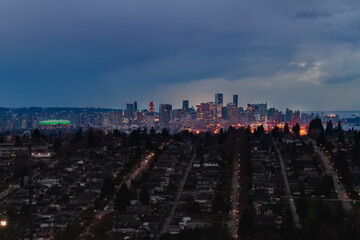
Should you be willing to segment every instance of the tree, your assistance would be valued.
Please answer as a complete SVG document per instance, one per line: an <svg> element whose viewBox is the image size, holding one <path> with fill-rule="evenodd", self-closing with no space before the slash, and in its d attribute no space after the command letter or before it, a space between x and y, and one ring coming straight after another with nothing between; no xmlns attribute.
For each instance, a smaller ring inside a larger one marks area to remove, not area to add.
<svg viewBox="0 0 360 240"><path fill-rule="evenodd" d="M250 207L246 207L243 211L243 213L242 213L239 225L239 232L243 239L251 239L253 231L253 223L254 213L252 208Z"/></svg>
<svg viewBox="0 0 360 240"><path fill-rule="evenodd" d="M115 183L113 179L114 178L108 177L104 179L103 185L101 191L101 196L112 196L114 194L115 190Z"/></svg>
<svg viewBox="0 0 360 240"><path fill-rule="evenodd" d="M95 138L92 127L90 130L89 128L88 139L88 148L92 148L96 146L96 142Z"/></svg>
<svg viewBox="0 0 360 240"><path fill-rule="evenodd" d="M126 210L127 207L130 203L130 193L126 184L124 183L123 183L120 188L116 195L115 201L115 205L118 211L121 211Z"/></svg>
<svg viewBox="0 0 360 240"><path fill-rule="evenodd" d="M300 125L297 123L294 127L293 125L292 132L298 136L300 136Z"/></svg>
<svg viewBox="0 0 360 240"><path fill-rule="evenodd" d="M339 119L338 124L337 131L342 131L342 127L341 122Z"/></svg>
<svg viewBox="0 0 360 240"><path fill-rule="evenodd" d="M60 137L56 137L54 140L54 150L57 151L61 146L61 138Z"/></svg>
<svg viewBox="0 0 360 240"><path fill-rule="evenodd" d="M360 135L359 133L355 133L355 141L351 151L352 159L359 167L360 165Z"/></svg>
<svg viewBox="0 0 360 240"><path fill-rule="evenodd" d="M141 140L140 135L138 130L133 130L130 135L129 139L131 146L140 146L141 144Z"/></svg>
<svg viewBox="0 0 360 240"><path fill-rule="evenodd" d="M150 135L153 136L157 133L156 132L153 126L152 126L150 130Z"/></svg>
<svg viewBox="0 0 360 240"><path fill-rule="evenodd" d="M288 134L290 132L288 124L286 123L284 127L284 134Z"/></svg>
<svg viewBox="0 0 360 240"><path fill-rule="evenodd" d="M19 135L16 135L15 138L15 145L17 146L21 146L22 144L22 143L21 139Z"/></svg>
<svg viewBox="0 0 360 240"><path fill-rule="evenodd" d="M167 128L163 128L162 131L162 136L165 137L169 137L170 133L169 135L169 132Z"/></svg>
<svg viewBox="0 0 360 240"><path fill-rule="evenodd" d="M325 132L327 135L332 133L333 131L333 125L331 120L327 122L326 128Z"/></svg>
<svg viewBox="0 0 360 240"><path fill-rule="evenodd" d="M139 199L142 204L149 204L150 200L149 194L146 184L143 184L140 192L140 196Z"/></svg>
<svg viewBox="0 0 360 240"><path fill-rule="evenodd" d="M197 214L195 213L200 213L201 211L201 210L200 206L198 202L194 201L194 198L191 196L190 195L187 199L187 207L186 209L188 213Z"/></svg>
<svg viewBox="0 0 360 240"><path fill-rule="evenodd" d="M301 196L300 197L297 204L297 212L301 218L308 218L308 206L307 201L303 198L305 197Z"/></svg>
<svg viewBox="0 0 360 240"><path fill-rule="evenodd" d="M218 144L223 144L223 143L225 136L223 128L221 128L218 135Z"/></svg>
<svg viewBox="0 0 360 240"><path fill-rule="evenodd" d="M338 134L338 142L341 143L345 143L345 138L344 131L342 130L340 130Z"/></svg>
<svg viewBox="0 0 360 240"><path fill-rule="evenodd" d="M265 134L265 130L263 126L263 125L259 126L258 125L256 132L254 132L254 136L257 138L258 138L264 135Z"/></svg>
<svg viewBox="0 0 360 240"><path fill-rule="evenodd" d="M251 129L249 124L246 129L246 133L248 137L249 136L251 135Z"/></svg>
<svg viewBox="0 0 360 240"><path fill-rule="evenodd" d="M274 138L279 138L281 136L280 131L278 126L276 126L272 129L271 134Z"/></svg>
<svg viewBox="0 0 360 240"><path fill-rule="evenodd" d="M321 144L326 144L326 140L323 126L321 120L322 119L317 118L315 119L314 119L310 122L308 130L308 135L317 141Z"/></svg>
<svg viewBox="0 0 360 240"><path fill-rule="evenodd" d="M33 132L32 134L32 138L35 143L36 143L40 142L41 138L41 134L39 130L39 129L36 128Z"/></svg>
<svg viewBox="0 0 360 240"><path fill-rule="evenodd" d="M168 191L174 191L178 189L174 182L172 181L170 182L169 183L166 188Z"/></svg>
<svg viewBox="0 0 360 240"><path fill-rule="evenodd" d="M147 127L144 127L142 131L142 134L146 136L147 134Z"/></svg>
<svg viewBox="0 0 360 240"><path fill-rule="evenodd" d="M215 213L219 212L220 211L224 211L226 206L225 205L225 196L221 193L217 192L219 193L216 193L214 199L212 203L212 212Z"/></svg>
<svg viewBox="0 0 360 240"><path fill-rule="evenodd" d="M121 136L120 131L117 129L116 128L113 132L114 137L118 138L119 137Z"/></svg>
<svg viewBox="0 0 360 240"><path fill-rule="evenodd" d="M82 132L82 128L79 128L76 132L74 138L74 143L80 142L82 139L82 134L83 136Z"/></svg>

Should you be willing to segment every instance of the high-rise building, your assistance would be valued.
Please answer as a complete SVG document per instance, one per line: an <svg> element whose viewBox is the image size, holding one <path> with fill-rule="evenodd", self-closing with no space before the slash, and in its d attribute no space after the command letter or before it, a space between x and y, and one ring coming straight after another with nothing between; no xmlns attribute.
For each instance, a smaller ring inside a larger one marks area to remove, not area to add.
<svg viewBox="0 0 360 240"><path fill-rule="evenodd" d="M292 121L292 125L295 125L296 123L300 123L300 111L298 110L296 110L293 115Z"/></svg>
<svg viewBox="0 0 360 240"><path fill-rule="evenodd" d="M126 106L126 113L129 118L134 118L134 104L131 103L127 103Z"/></svg>
<svg viewBox="0 0 360 240"><path fill-rule="evenodd" d="M196 117L199 119L204 119L209 117L210 115L210 103L201 103L195 106L197 107L196 113Z"/></svg>
<svg viewBox="0 0 360 240"><path fill-rule="evenodd" d="M220 106L224 105L223 104L223 94L221 93L216 93L215 96L215 105Z"/></svg>
<svg viewBox="0 0 360 240"><path fill-rule="evenodd" d="M188 110L189 106L189 100L183 100L182 103L182 109L187 110Z"/></svg>
<svg viewBox="0 0 360 240"><path fill-rule="evenodd" d="M265 122L267 121L267 103L262 103L258 104L248 104L247 108L247 112L250 114L250 118L251 120L251 116L255 116L254 114L259 114L259 116L256 115L256 116L255 119L260 118L260 121Z"/></svg>
<svg viewBox="0 0 360 240"><path fill-rule="evenodd" d="M154 113L155 111L155 103L153 102L149 102L148 104L148 108L150 113Z"/></svg>
<svg viewBox="0 0 360 240"><path fill-rule="evenodd" d="M134 111L138 111L137 102L138 101L134 101L133 105L134 103Z"/></svg>
<svg viewBox="0 0 360 240"><path fill-rule="evenodd" d="M239 117L239 110L236 106L235 103L228 103L226 107L227 111L227 118L234 121L237 121ZM224 116L221 117L224 119Z"/></svg>
<svg viewBox="0 0 360 240"><path fill-rule="evenodd" d="M228 111L227 107L221 107L221 118L223 119L227 119L228 117Z"/></svg>
<svg viewBox="0 0 360 240"><path fill-rule="evenodd" d="M160 119L163 124L168 124L170 120L172 108L172 105L170 104L160 104L159 107Z"/></svg>
<svg viewBox="0 0 360 240"><path fill-rule="evenodd" d="M237 108L238 106L238 95L233 95L233 103L234 103Z"/></svg>
<svg viewBox="0 0 360 240"><path fill-rule="evenodd" d="M292 110L288 108L286 108L286 114L285 112L286 116L286 122L288 122L292 121L292 119L294 115L294 114Z"/></svg>

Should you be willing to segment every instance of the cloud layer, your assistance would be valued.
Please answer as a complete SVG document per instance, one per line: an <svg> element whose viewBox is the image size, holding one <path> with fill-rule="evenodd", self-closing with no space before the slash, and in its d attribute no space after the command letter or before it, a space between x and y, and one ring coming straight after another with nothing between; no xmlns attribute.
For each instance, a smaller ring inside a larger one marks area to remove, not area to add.
<svg viewBox="0 0 360 240"><path fill-rule="evenodd" d="M83 1L17 1L5 0L0 2L0 79L3 92L0 96L0 106L98 106L122 108L127 101L138 100L141 107L150 100L172 103L179 107L181 98L188 98L192 101L210 101L214 92L224 92L226 97L236 93L242 96L243 103L254 101L266 101L278 107L290 106L306 109L360 109L358 89L360 84L360 41L359 1L300 1L296 3L283 1L275 3L263 0L255 1L225 1L204 0L162 1L158 0L118 1L113 0L102 2L93 0Z"/></svg>

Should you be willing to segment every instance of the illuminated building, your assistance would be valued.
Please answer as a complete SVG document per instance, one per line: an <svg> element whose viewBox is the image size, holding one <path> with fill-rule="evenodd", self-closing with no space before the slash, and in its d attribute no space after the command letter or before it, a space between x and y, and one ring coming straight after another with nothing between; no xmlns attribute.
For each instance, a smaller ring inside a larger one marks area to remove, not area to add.
<svg viewBox="0 0 360 240"><path fill-rule="evenodd" d="M262 103L258 104L249 104L247 105L247 109L250 121L252 120L264 122L264 124L267 120L267 103Z"/></svg>
<svg viewBox="0 0 360 240"><path fill-rule="evenodd" d="M149 102L148 104L148 108L150 113L154 113L155 111L155 103L153 102Z"/></svg>
<svg viewBox="0 0 360 240"><path fill-rule="evenodd" d="M201 103L195 106L197 107L196 113L196 117L199 119L203 119L209 116L210 114L210 108L209 103Z"/></svg>
<svg viewBox="0 0 360 240"><path fill-rule="evenodd" d="M227 119L231 119L229 120L236 122L238 120L239 116L239 110L235 103L228 103L226 107L227 113ZM224 116L223 117L224 119Z"/></svg>
<svg viewBox="0 0 360 240"><path fill-rule="evenodd" d="M201 120L209 120L211 121L215 119L216 114L217 110L214 102L209 102L205 103L201 103L198 105L197 106L196 117ZM221 113L221 106L220 108L220 115Z"/></svg>
<svg viewBox="0 0 360 240"><path fill-rule="evenodd" d="M180 119L184 119L186 116L186 110L184 109L174 109L176 110L172 110L171 113L171 119L173 120Z"/></svg>
<svg viewBox="0 0 360 240"><path fill-rule="evenodd" d="M222 107L223 103L223 94L221 93L216 93L215 96L215 105L218 105L216 106L221 105Z"/></svg>
<svg viewBox="0 0 360 240"><path fill-rule="evenodd" d="M292 125L296 125L296 123L300 123L300 112L298 109L296 112L295 110L292 120Z"/></svg>
<svg viewBox="0 0 360 240"><path fill-rule="evenodd" d="M312 115L308 113L301 113L301 123L304 124L309 124L312 119Z"/></svg>
<svg viewBox="0 0 360 240"><path fill-rule="evenodd" d="M172 105L170 104L160 104L159 107L160 119L161 123L166 124L168 124L170 121L170 116L172 109Z"/></svg>
<svg viewBox="0 0 360 240"><path fill-rule="evenodd" d="M286 109L286 114L285 112L286 117L285 121L288 122L292 121L292 119L294 115L293 111L291 109L287 108Z"/></svg>

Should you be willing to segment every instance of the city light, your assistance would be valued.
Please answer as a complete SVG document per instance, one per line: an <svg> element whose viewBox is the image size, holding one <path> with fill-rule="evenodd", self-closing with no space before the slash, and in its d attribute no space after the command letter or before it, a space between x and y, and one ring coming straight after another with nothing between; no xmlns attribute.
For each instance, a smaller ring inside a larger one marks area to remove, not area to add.
<svg viewBox="0 0 360 240"><path fill-rule="evenodd" d="M0 220L0 227L6 227L8 223L7 220Z"/></svg>

